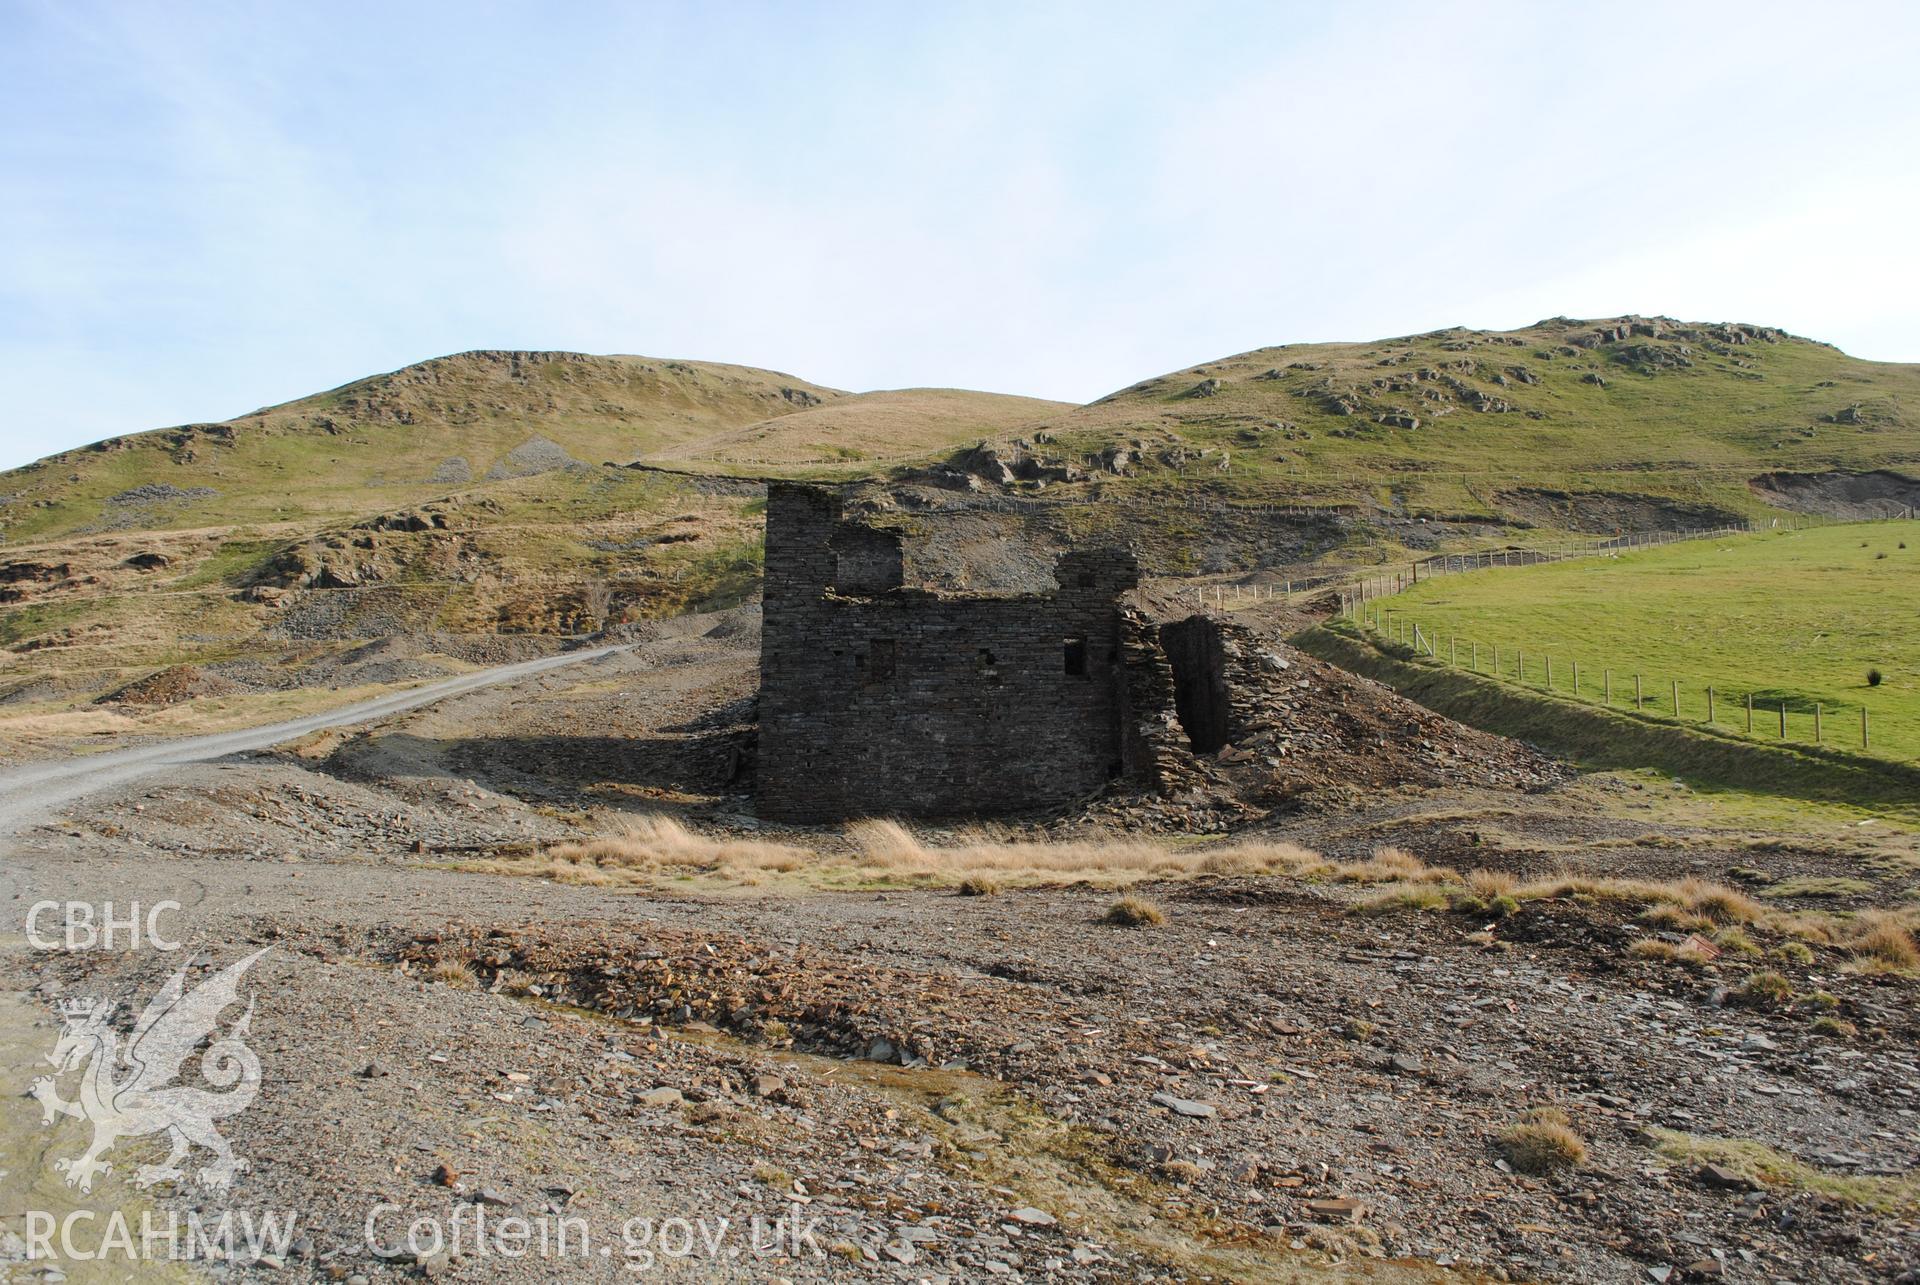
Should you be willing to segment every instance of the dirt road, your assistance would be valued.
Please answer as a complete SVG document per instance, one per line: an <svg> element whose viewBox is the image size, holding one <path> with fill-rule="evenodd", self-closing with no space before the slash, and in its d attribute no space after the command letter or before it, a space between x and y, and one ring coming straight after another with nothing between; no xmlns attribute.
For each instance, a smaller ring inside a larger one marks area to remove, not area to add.
<svg viewBox="0 0 1920 1285"><path fill-rule="evenodd" d="M0 840L10 836L22 825L94 793L127 784L170 767L205 762L278 744L314 731L372 721L458 695L567 665L595 660L623 648L600 647L481 670L322 713L238 731L182 739L75 758L33 763L0 773Z"/></svg>

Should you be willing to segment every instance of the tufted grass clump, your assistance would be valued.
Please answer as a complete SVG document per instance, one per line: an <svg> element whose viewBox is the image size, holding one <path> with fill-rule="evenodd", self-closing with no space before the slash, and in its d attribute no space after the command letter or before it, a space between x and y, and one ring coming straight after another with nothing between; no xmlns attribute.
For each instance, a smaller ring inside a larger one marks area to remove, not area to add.
<svg viewBox="0 0 1920 1285"><path fill-rule="evenodd" d="M1768 969L1751 973L1738 989L1734 991L1731 997L1738 1002L1752 1007L1767 1008L1779 1007L1792 1001L1795 992L1791 982L1781 974Z"/></svg>
<svg viewBox="0 0 1920 1285"><path fill-rule="evenodd" d="M1427 885L1414 885L1381 892L1360 903L1355 909L1361 913L1378 914L1395 910L1444 911L1450 908L1450 899L1444 890Z"/></svg>
<svg viewBox="0 0 1920 1285"><path fill-rule="evenodd" d="M1105 922L1112 925L1130 927L1155 926L1164 924L1166 920L1165 912L1155 903L1139 896L1130 894L1120 898L1111 904L1103 917Z"/></svg>
<svg viewBox="0 0 1920 1285"><path fill-rule="evenodd" d="M472 967L464 961L453 959L440 959L434 963L428 973L430 980L459 989L473 989L477 984L477 977Z"/></svg>
<svg viewBox="0 0 1920 1285"><path fill-rule="evenodd" d="M1674 944L1654 938L1643 938L1632 943L1628 948L1628 957L1646 961L1668 963L1680 966L1694 968L1703 967L1706 961L1700 952L1693 950L1684 950Z"/></svg>
<svg viewBox="0 0 1920 1285"><path fill-rule="evenodd" d="M1908 925L1908 916L1881 911L1871 911L1860 916L1854 934L1846 943L1847 950L1853 955L1856 967L1865 972L1907 972L1920 968L1920 947Z"/></svg>
<svg viewBox="0 0 1920 1285"><path fill-rule="evenodd" d="M1499 1149L1510 1166L1518 1172L1536 1176L1543 1176L1579 1167L1587 1158L1587 1145L1572 1128L1566 1114L1557 1108L1543 1107L1531 1110L1499 1136Z"/></svg>

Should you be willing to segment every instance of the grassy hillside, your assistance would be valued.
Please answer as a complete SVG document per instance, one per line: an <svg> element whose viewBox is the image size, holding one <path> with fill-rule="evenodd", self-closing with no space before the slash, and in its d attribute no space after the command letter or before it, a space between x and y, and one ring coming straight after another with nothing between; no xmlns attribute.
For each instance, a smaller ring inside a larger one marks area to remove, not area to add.
<svg viewBox="0 0 1920 1285"><path fill-rule="evenodd" d="M1292 345L1261 349L1153 378L1036 426L1058 438L1062 450L1090 461L1116 445L1129 446L1141 479L1203 478L1216 489L1356 500L1411 517L1530 521L1547 526L1604 529L1657 514L1637 497L1741 514L1772 513L1750 486L1761 474L1913 467L1920 459L1920 365L1860 362L1827 345L1760 326L1691 324L1629 316L1601 321L1554 319L1514 332L1454 330L1370 343Z"/></svg>
<svg viewBox="0 0 1920 1285"><path fill-rule="evenodd" d="M1673 722L1672 683L1680 683L1680 723L1706 725L1708 686L1716 689L1715 727L1745 738L1745 699L1755 697L1754 740L1777 743L1782 705L1786 705L1789 742L1812 743L1815 705L1822 706L1825 745L1907 764L1920 759L1920 636L1915 633L1913 604L1920 599L1920 522L1899 521L1774 532L1684 543L1619 556L1445 576L1369 606L1390 610L1396 621L1418 623L1444 659L1458 653L1460 667L1470 667L1477 642L1480 668L1522 686L1600 704L1605 670L1612 668L1615 707L1632 709L1634 674L1642 676L1647 718ZM1860 746L1860 710L1870 713L1871 746ZM1581 664L1581 689L1571 686L1575 661Z"/></svg>
<svg viewBox="0 0 1920 1285"><path fill-rule="evenodd" d="M492 481L619 462L690 439L796 412L843 395L778 372L707 363L561 353L471 352L429 361L217 424L193 425L115 438L0 475L0 537L7 545L102 531L295 521L391 511Z"/></svg>
<svg viewBox="0 0 1920 1285"><path fill-rule="evenodd" d="M692 606L732 603L756 592L761 558L757 488L608 465L669 453L691 471L768 455L803 473L835 472L871 455L935 454L1062 408L1055 403L946 389L854 396L776 372L709 363L557 353L472 352L426 362L225 422L143 433L64 453L0 478L0 703L31 716L92 698L160 668L271 658L270 673L247 676L271 685L377 636L575 635Z"/></svg>
<svg viewBox="0 0 1920 1285"><path fill-rule="evenodd" d="M953 486L924 467L944 459L970 474L969 489L1044 492L1072 502L1057 511L1069 540L1133 540L1164 572L1231 572L1314 560L1363 565L1414 550L1773 515L1785 509L1859 513L1920 500L1920 484L1899 473L1920 462L1920 367L1869 363L1762 326L1693 325L1638 317L1589 323L1557 319L1513 333L1452 330L1395 340L1266 348L1146 381L1084 407L944 388L849 394L773 371L721 364L565 353L473 352L437 359L229 420L138 434L63 453L0 478L0 702L94 694L154 666L248 655L270 645L290 655L386 634L574 633L753 592L760 553L754 488L699 475L917 478ZM1321 506L1319 521L1274 516L1272 503ZM605 466L650 461L689 476Z"/></svg>
<svg viewBox="0 0 1920 1285"><path fill-rule="evenodd" d="M646 457L661 464L691 464L734 472L811 469L869 474L875 465L944 454L982 440L1020 431L1025 426L1072 408L1068 404L1023 397L947 389L910 389L874 392L838 398L817 407L783 415L737 429L672 445Z"/></svg>

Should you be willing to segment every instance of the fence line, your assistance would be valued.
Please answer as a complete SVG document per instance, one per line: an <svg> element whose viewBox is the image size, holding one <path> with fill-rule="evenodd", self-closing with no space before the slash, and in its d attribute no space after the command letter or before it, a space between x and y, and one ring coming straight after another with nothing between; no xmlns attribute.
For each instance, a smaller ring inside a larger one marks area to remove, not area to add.
<svg viewBox="0 0 1920 1285"><path fill-rule="evenodd" d="M1707 683L1704 689L1705 718L1690 720L1682 709L1681 680L1669 678L1665 701L1649 693L1643 671L1632 671L1633 692L1629 699L1623 692L1619 708L1680 723L1694 722L1719 730L1741 730L1757 739L1756 722L1777 726L1777 741L1820 746L1829 744L1826 725L1830 714L1840 714L1848 707L1811 701L1812 741L1796 741L1790 734L1789 710L1795 702L1769 693L1763 701L1759 693ZM1385 642L1452 668L1533 690L1526 651L1520 645L1510 648L1511 670L1502 663L1501 644L1490 643L1490 666L1482 667L1479 640L1468 640L1468 662L1461 666L1459 635L1448 635L1444 657L1438 638L1403 611L1359 606L1351 616L1364 633L1377 633ZM1552 653L1541 654L1539 691L1588 703L1579 660L1571 661L1571 677L1564 689L1555 682ZM1857 738L1859 750L1872 750L1873 729L1869 707L1863 702L1858 707L1858 732L1830 743L1837 744ZM1603 665L1598 685L1601 708L1615 709L1615 674L1627 672ZM1740 728L1730 729L1720 716L1723 701L1729 705ZM1803 700L1797 714L1808 716Z"/></svg>
<svg viewBox="0 0 1920 1285"><path fill-rule="evenodd" d="M1499 549L1437 555L1411 563L1407 570L1360 577L1341 591L1339 614L1415 654L1460 669L1460 637L1449 635L1443 660L1439 640L1406 612L1366 604L1395 595L1424 579L1496 567L1535 565L1591 556L1614 556L1634 549L1776 529L1802 529L1855 523L1862 519L1830 519L1817 515L1793 515L1761 528L1751 524L1690 530L1637 533L1541 549ZM1720 717L1721 701L1733 696L1733 708L1747 735L1755 735L1756 719L1776 725L1778 741L1828 745L1827 717L1846 708L1812 701L1812 742L1794 742L1790 734L1790 699L1757 700L1759 693L1722 688L1709 682L1705 689L1705 726L1727 730ZM1218 609L1319 588L1345 580L1349 572L1292 580L1267 584L1194 586L1202 611L1210 604ZM1490 644L1490 669L1481 665L1481 642L1468 639L1467 672L1530 688L1525 648L1511 647L1512 674L1503 667L1500 643ZM1542 690L1585 702L1580 661L1573 660L1566 692L1556 685L1551 654L1541 655ZM1635 671L1630 708L1634 713L1659 715L1659 700L1648 695L1644 672ZM1872 750L1874 731L1869 708L1863 702L1858 709L1857 743L1862 751ZM1665 717L1684 724L1679 679L1669 679ZM1615 708L1614 667L1603 666L1599 686L1602 707ZM1914 521L1917 512L1909 507L1898 514L1866 521Z"/></svg>
<svg viewBox="0 0 1920 1285"><path fill-rule="evenodd" d="M1436 555L1410 563L1409 570L1362 578L1342 600L1342 614L1348 614L1350 603L1362 603L1402 592L1425 579L1499 567L1529 566L1597 556L1615 556L1622 552L1694 540L1723 538L1760 529L1750 524L1631 533L1574 544L1529 549L1511 548ZM1793 529L1800 529L1797 520Z"/></svg>
<svg viewBox="0 0 1920 1285"><path fill-rule="evenodd" d="M1400 593L1425 579L1498 567L1529 566L1591 556L1610 556L1626 551L1689 540L1717 538L1759 530L1752 525L1630 533L1575 544L1533 548L1509 547L1471 552L1434 555L1408 563L1407 569L1362 575L1341 592L1340 615L1350 615L1359 604ZM1196 601L1204 611L1210 590L1215 608L1252 601L1273 600L1278 596L1274 584L1195 586ZM1285 579L1285 594L1323 588L1349 578L1351 570ZM1791 520L1794 529L1817 524L1797 517Z"/></svg>

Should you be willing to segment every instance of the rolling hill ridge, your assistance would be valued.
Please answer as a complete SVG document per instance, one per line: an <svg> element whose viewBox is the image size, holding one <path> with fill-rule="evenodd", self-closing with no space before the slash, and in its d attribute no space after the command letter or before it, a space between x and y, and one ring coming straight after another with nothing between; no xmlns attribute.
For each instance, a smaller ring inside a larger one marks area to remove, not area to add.
<svg viewBox="0 0 1920 1285"><path fill-rule="evenodd" d="M1771 327L1631 316L1591 321L1556 318L1510 332L1451 329L1389 340L1266 347L1144 380L1084 406L949 388L850 393L779 372L717 363L569 353L477 351L434 359L228 420L134 434L55 455L0 478L0 704L66 707L168 667L259 660L297 668L382 638L458 639L577 636L756 593L760 559L759 478L862 478L917 505L988 493L1083 501L1059 506L1051 539L1134 539L1158 573L1308 572L1394 560L1412 552L1586 532L1768 520L1790 511L1862 516L1920 502L1920 365L1866 362Z"/></svg>
<svg viewBox="0 0 1920 1285"><path fill-rule="evenodd" d="M1239 493L1356 501L1402 515L1595 529L1652 521L1673 502L1720 514L1759 516L1798 493L1802 507L1818 508L1821 488L1800 486L1795 477L1908 469L1920 462L1920 365L1861 362L1828 345L1763 326L1683 323L1666 318L1632 316L1595 321L1555 318L1511 333L1454 329L1372 343L1291 345L1257 350L1153 378L1035 425L1069 456L1096 461L1123 450L1136 476L1212 471L1214 486ZM1882 484L1887 499L1912 504L1912 485L1897 478Z"/></svg>

